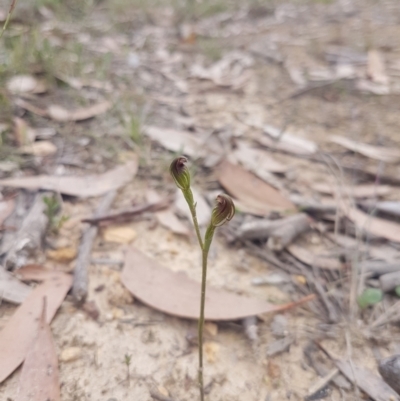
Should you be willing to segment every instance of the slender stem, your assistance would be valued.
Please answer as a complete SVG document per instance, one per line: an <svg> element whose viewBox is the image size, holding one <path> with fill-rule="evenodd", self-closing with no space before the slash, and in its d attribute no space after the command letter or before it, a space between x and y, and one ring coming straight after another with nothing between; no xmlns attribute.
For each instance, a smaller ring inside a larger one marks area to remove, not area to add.
<svg viewBox="0 0 400 401"><path fill-rule="evenodd" d="M205 301L206 289L207 267L208 255L215 229L215 225L214 227L211 223L207 229L205 236L204 246L202 250L202 271L201 294L200 313L199 317L198 326L199 353L199 363L198 378L199 382L200 394L201 401L204 401L204 391L203 368L203 339L204 319Z"/></svg>
<svg viewBox="0 0 400 401"><path fill-rule="evenodd" d="M3 25L3 27L0 33L0 40L3 35L5 31L6 30L9 23L14 9L16 4L16 0L12 0L10 6L6 20Z"/></svg>
<svg viewBox="0 0 400 401"><path fill-rule="evenodd" d="M193 194L190 188L186 191L182 191L191 213L193 222L195 228L196 234L201 250L203 250L204 247L203 242L200 231L199 225L197 220L196 205L194 201Z"/></svg>

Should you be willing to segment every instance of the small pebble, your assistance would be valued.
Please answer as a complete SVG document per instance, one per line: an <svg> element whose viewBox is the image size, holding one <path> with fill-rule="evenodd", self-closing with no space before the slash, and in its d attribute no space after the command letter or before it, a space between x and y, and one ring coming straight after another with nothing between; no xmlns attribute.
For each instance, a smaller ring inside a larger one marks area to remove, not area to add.
<svg viewBox="0 0 400 401"><path fill-rule="evenodd" d="M71 347L65 349L61 352L60 359L63 362L69 362L74 361L80 358L82 354L82 350L80 348L76 347Z"/></svg>

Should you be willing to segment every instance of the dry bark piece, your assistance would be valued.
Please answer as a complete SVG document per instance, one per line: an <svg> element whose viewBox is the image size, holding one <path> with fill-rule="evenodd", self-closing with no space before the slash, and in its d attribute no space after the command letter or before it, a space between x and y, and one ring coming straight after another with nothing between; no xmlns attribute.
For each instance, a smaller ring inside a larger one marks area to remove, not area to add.
<svg viewBox="0 0 400 401"><path fill-rule="evenodd" d="M356 385L370 397L376 401L400 401L400 395L398 394L378 376L368 369L355 365L355 364L345 360L336 358L331 355L326 348L319 344L319 346L324 352L327 355L331 358L341 372L352 382Z"/></svg>
<svg viewBox="0 0 400 401"><path fill-rule="evenodd" d="M348 138L340 136L335 135L329 137L330 141L348 149L354 152L359 153L365 156L376 160L383 161L389 163L396 163L400 161L400 151L396 149L375 146L354 141Z"/></svg>
<svg viewBox="0 0 400 401"><path fill-rule="evenodd" d="M381 375L386 382L400 395L400 355L394 355L384 359L379 362L378 370Z"/></svg>
<svg viewBox="0 0 400 401"><path fill-rule="evenodd" d="M136 174L138 167L137 158L102 174L82 176L52 176L42 175L30 177L12 178L0 180L0 186L22 188L34 190L42 189L49 190L72 196L83 197L81 198L100 196L112 190L120 188L130 182Z"/></svg>
<svg viewBox="0 0 400 401"><path fill-rule="evenodd" d="M6 253L4 261L4 266L8 269L22 266L27 262L28 258L39 253L42 248L42 242L48 223L48 218L44 212L46 207L43 200L46 194L38 194L32 206L24 220L15 238L8 244L3 245L2 251Z"/></svg>
<svg viewBox="0 0 400 401"><path fill-rule="evenodd" d="M72 277L66 274L59 272L54 272L48 275L45 281L34 289L26 298L24 302L7 322L5 327L0 332L0 353L1 357L0 372L0 384L23 362L27 355L35 337L37 324L41 314L43 299L45 296L47 300L47 317L46 321L50 323L60 305L63 301L72 283Z"/></svg>
<svg viewBox="0 0 400 401"><path fill-rule="evenodd" d="M88 291L88 281L89 281L87 268L90 262L92 246L98 231L98 226L86 226L83 231L81 242L78 252L74 273L72 293L76 304L82 304L86 299ZM112 190L102 198L94 217L104 214L111 206L116 196L116 191Z"/></svg>
<svg viewBox="0 0 400 401"><path fill-rule="evenodd" d="M5 270L0 265L0 300L4 300L15 304L19 304L23 302L32 290L30 287L23 283L11 274Z"/></svg>
<svg viewBox="0 0 400 401"><path fill-rule="evenodd" d="M400 225L395 223L391 221L386 220L369 215L349 205L342 207L343 212L347 218L348 218L362 230L379 237L385 238L391 241L400 242Z"/></svg>
<svg viewBox="0 0 400 401"><path fill-rule="evenodd" d="M81 121L89 119L104 113L112 107L111 103L107 101L104 101L88 107L78 109L71 111L66 109L61 106L57 105L52 105L47 108L47 113L48 117L56 121L60 122L77 121Z"/></svg>
<svg viewBox="0 0 400 401"><path fill-rule="evenodd" d="M183 131L172 129L163 128L154 126L145 126L144 133L153 140L161 144L164 148L173 152L179 152L188 156L197 156L202 146L202 143L198 137L188 131Z"/></svg>
<svg viewBox="0 0 400 401"><path fill-rule="evenodd" d="M40 319L36 337L26 356L22 369L19 381L19 387L16 401L41 401L45 400L54 401L61 401L60 392L58 361L54 341L52 335L51 330L46 320L46 307L47 299L44 297L42 313Z"/></svg>
<svg viewBox="0 0 400 401"><path fill-rule="evenodd" d="M235 198L250 211L254 214L259 215L265 215L273 211L283 211L294 210L295 206L277 190L241 167L233 164L225 160L217 167L217 178L223 187Z"/></svg>
<svg viewBox="0 0 400 401"><path fill-rule="evenodd" d="M161 266L155 261L134 248L130 248L126 255L124 268L120 279L133 295L144 303L162 312L183 318L198 319L198 310L200 302L200 283L192 280L183 272L174 272ZM218 321L223 320L236 320L251 316L281 311L295 306L303 302L307 302L315 297L309 296L297 302L280 305L273 305L263 301L238 295L208 287L206 297L205 316L206 320Z"/></svg>

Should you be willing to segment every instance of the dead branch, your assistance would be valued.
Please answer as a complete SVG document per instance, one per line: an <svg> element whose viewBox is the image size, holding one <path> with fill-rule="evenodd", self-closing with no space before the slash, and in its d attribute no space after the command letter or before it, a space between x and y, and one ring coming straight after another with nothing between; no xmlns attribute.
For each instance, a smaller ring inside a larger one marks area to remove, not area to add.
<svg viewBox="0 0 400 401"><path fill-rule="evenodd" d="M274 251L281 251L288 245L298 236L302 233L310 229L310 219L307 215L302 213L288 218L283 220L287 220L282 225L274 230L269 237L267 244L268 248Z"/></svg>
<svg viewBox="0 0 400 401"><path fill-rule="evenodd" d="M106 215L104 214L90 218L83 219L82 222L92 224L111 223L109 222L117 223L122 221L125 222L134 217L144 212L149 211L153 212L158 211L164 209L168 207L170 203L169 199L154 203L147 203L135 206L129 209L124 210L116 212Z"/></svg>
<svg viewBox="0 0 400 401"><path fill-rule="evenodd" d="M98 231L97 226L87 226L83 232L81 243L79 249L75 268L72 288L72 292L75 302L80 305L86 300L88 289L88 274L87 267L90 262L91 250ZM102 199L95 213L95 217L104 214L111 206L116 196L116 189L107 193Z"/></svg>

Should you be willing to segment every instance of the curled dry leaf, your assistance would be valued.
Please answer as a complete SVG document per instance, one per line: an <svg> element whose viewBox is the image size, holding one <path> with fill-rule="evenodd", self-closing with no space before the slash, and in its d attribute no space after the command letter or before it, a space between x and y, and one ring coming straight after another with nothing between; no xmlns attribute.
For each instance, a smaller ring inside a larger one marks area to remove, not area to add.
<svg viewBox="0 0 400 401"><path fill-rule="evenodd" d="M155 260L148 257L135 248L130 248L126 254L125 263L121 278L123 283L135 297L151 307L168 314L184 318L198 319L200 299L200 283L190 279L184 272L174 272L159 265ZM248 316L260 315L285 310L313 299L313 295L294 303L278 305L273 305L261 300L241 296L208 286L205 307L205 319L213 321L242 319Z"/></svg>
<svg viewBox="0 0 400 401"><path fill-rule="evenodd" d="M120 188L130 182L136 174L138 166L137 158L117 167L105 173L97 175L79 176L52 176L42 175L30 177L13 178L0 180L0 186L6 186L36 190L41 189L49 190L72 196L77 196L82 198L100 196L112 190Z"/></svg>
<svg viewBox="0 0 400 401"><path fill-rule="evenodd" d="M202 144L200 139L192 133L185 131L164 128L153 126L145 126L144 132L149 138L158 143L166 149L173 152L179 152L188 156L195 156L198 154Z"/></svg>
<svg viewBox="0 0 400 401"><path fill-rule="evenodd" d="M98 103L91 106L78 109L72 111L68 110L61 106L57 105L52 105L47 108L47 113L48 117L56 121L60 122L77 121L81 121L89 119L104 113L111 108L111 103L107 101L102 102Z"/></svg>
<svg viewBox="0 0 400 401"><path fill-rule="evenodd" d="M36 337L28 352L23 365L19 381L19 387L16 401L41 401L45 400L54 401L60 401L60 391L58 361L55 346L50 327L46 320L46 310L47 298L43 299L43 308L39 323L39 327L36 331Z"/></svg>
<svg viewBox="0 0 400 401"><path fill-rule="evenodd" d="M257 215L265 215L273 211L283 211L294 210L295 206L277 190L244 169L241 166L235 165L225 160L217 167L217 178L221 184L233 197L239 201L235 203L244 207L245 211Z"/></svg>
<svg viewBox="0 0 400 401"><path fill-rule="evenodd" d="M47 322L50 323L57 310L63 301L72 284L72 277L66 274L59 272L48 272L42 276L45 277L45 281L39 285L28 295L23 303L8 321L5 326L0 332L0 353L1 357L0 372L0 383L4 381L25 359L35 338L37 325L42 310L43 298L46 297L47 301ZM19 270L19 274L23 275L23 270ZM40 273L37 273L36 277L40 277Z"/></svg>
<svg viewBox="0 0 400 401"><path fill-rule="evenodd" d="M358 142L342 136L333 135L329 138L331 142L335 143L352 151L373 159L389 163L396 163L400 161L400 150L385 147L375 146Z"/></svg>

